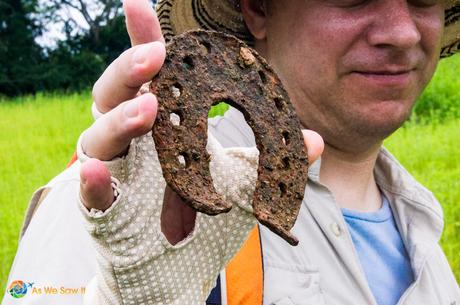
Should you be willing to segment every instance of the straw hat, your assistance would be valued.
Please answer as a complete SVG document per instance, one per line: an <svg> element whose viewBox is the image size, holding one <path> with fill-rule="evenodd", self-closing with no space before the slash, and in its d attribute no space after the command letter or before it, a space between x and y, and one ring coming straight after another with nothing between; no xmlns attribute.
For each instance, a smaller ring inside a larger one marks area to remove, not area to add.
<svg viewBox="0 0 460 305"><path fill-rule="evenodd" d="M168 40L173 36L193 29L203 29L221 31L235 36L251 45L253 44L253 38L246 27L241 12L238 0L159 0L156 8L165 39ZM460 0L445 0L445 27L442 44L441 57L446 57L458 52L460 52Z"/></svg>

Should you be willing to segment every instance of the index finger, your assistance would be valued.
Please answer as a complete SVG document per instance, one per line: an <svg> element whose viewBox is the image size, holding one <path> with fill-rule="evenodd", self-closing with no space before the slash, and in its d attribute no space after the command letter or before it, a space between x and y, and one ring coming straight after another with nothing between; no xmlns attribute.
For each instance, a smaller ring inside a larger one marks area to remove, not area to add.
<svg viewBox="0 0 460 305"><path fill-rule="evenodd" d="M122 2L126 18L126 25L133 47L127 50L108 67L94 85L93 90L93 99L98 110L104 113L114 108L123 102L134 97L144 83L149 81L160 69L163 63L164 57L164 39L162 35L159 22L150 0L126 0Z"/></svg>
<svg viewBox="0 0 460 305"><path fill-rule="evenodd" d="M150 0L123 0L123 7L126 18L126 25L128 33L129 34L132 46L143 44L155 41L160 41L164 43L164 39L161 30L160 24Z"/></svg>

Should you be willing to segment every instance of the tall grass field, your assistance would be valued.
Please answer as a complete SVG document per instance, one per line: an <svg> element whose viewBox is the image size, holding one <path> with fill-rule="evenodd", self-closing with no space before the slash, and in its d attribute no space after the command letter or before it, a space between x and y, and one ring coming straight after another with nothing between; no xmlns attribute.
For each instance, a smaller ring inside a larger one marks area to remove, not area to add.
<svg viewBox="0 0 460 305"><path fill-rule="evenodd" d="M92 121L90 111L91 95L87 92L79 94L39 94L34 97L27 97L12 99L0 99L0 296L3 296L9 270L13 261L18 243L19 232L28 202L34 190L45 184L55 175L64 170L75 149L75 144L79 135ZM460 135L460 55L442 61L433 81L418 102L411 120L386 141L385 145L416 178L433 192L442 204L445 215L445 228L441 243L458 281L460 281L460 150L459 145ZM212 114L219 114L219 109Z"/></svg>

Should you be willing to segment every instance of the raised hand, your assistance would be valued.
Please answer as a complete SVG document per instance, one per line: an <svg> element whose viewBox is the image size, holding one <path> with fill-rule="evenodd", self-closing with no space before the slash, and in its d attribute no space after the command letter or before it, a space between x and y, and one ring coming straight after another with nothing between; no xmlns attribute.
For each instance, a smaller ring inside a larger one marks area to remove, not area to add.
<svg viewBox="0 0 460 305"><path fill-rule="evenodd" d="M123 154L127 149L132 139L147 133L152 127L155 118L157 104L155 96L151 94L136 96L141 86L152 79L155 74L161 69L165 56L165 50L164 41L158 20L149 0L124 0L123 7L125 12L127 29L133 46L118 57L105 71L95 84L93 88L93 96L97 109L105 114L90 127L82 138L82 147L84 152L93 159L83 165L81 171L81 193L86 207L106 210L113 202L113 192L110 183L110 173L100 160L107 161Z"/></svg>
<svg viewBox="0 0 460 305"><path fill-rule="evenodd" d="M150 93L142 95L136 97L140 87L151 79L161 69L165 56L164 41L156 15L149 0L125 0L123 6L125 11L127 28L133 46L126 51L110 65L96 83L93 89L93 97L98 110L105 114L94 123L83 135L81 141L82 148L86 155L93 158L81 166L81 195L85 206L89 209L94 208L103 211L110 207L114 200L109 171L102 161L108 161L125 153L133 139L149 132L153 125L156 113L157 105L156 97ZM169 241L174 244L183 239L192 229L196 215L194 211L182 203L179 197L168 189L162 215L162 229ZM321 137L312 131L304 131L305 141L309 154L309 160L315 160L321 153L323 146Z"/></svg>
<svg viewBox="0 0 460 305"><path fill-rule="evenodd" d="M241 246L255 222L251 212L251 196L257 175L257 149L225 150L210 136L208 150L213 157L210 168L216 183L216 190L234 205L233 210L227 214L212 217L197 213L182 202L180 198L166 186L154 148L154 144L150 132L154 123L157 109L157 98L151 93L137 95L141 86L152 79L161 68L165 57L165 47L158 20L149 0L124 0L124 8L132 46L110 65L93 87L93 97L98 110L104 114L81 136L78 151L80 160L84 161L81 167L81 209L86 221L86 225L95 242L99 255L100 274L88 288L89 304L105 303L116 304L133 303L198 304L206 299L218 273ZM313 131L304 131L304 138L311 163L321 154L324 145L320 136ZM229 176L230 171L239 173Z"/></svg>

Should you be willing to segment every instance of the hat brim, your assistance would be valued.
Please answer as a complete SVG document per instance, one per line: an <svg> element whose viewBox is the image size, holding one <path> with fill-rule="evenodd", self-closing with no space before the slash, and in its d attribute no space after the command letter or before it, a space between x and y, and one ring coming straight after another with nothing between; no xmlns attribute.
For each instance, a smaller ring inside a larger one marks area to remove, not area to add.
<svg viewBox="0 0 460 305"><path fill-rule="evenodd" d="M456 53L460 53L460 1L456 0L457 1L447 1L448 3L445 10L445 17L444 30L442 42L441 53L441 57L447 57Z"/></svg>

